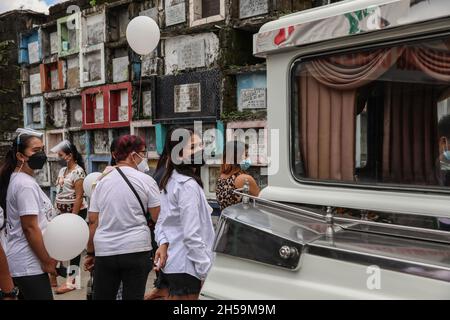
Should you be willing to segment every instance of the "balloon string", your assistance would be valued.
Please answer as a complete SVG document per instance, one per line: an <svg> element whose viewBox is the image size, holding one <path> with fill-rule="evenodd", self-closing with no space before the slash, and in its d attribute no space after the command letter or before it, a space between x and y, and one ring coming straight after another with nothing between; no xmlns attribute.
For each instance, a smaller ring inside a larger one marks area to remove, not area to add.
<svg viewBox="0 0 450 320"><path fill-rule="evenodd" d="M140 77L139 86L138 103L138 120L141 117L140 112L141 103L142 89L142 62L143 58L141 54L140 57Z"/></svg>

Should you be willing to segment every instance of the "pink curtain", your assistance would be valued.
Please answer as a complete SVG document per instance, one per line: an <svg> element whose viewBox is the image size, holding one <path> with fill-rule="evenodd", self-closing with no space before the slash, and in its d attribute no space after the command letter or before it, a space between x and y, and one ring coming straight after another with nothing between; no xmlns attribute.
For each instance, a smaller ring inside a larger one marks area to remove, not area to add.
<svg viewBox="0 0 450 320"><path fill-rule="evenodd" d="M355 93L354 89L343 91L330 88L320 83L314 78L305 73L300 77L301 125L301 145L303 149L304 161L307 177L317 179L352 181L354 179L355 153Z"/></svg>
<svg viewBox="0 0 450 320"><path fill-rule="evenodd" d="M299 85L300 117L301 129L300 136L306 173L309 178L330 180L353 181L355 164L355 138L356 96L358 88L376 79L390 68L397 60L403 49L394 48L378 50L374 52L369 52L315 60L306 64L306 68L299 77Z"/></svg>
<svg viewBox="0 0 450 320"><path fill-rule="evenodd" d="M418 69L422 71L432 78L436 79L441 81L450 82L450 50L439 50L423 46L419 47L408 48L407 52L405 53L407 61L413 65Z"/></svg>
<svg viewBox="0 0 450 320"><path fill-rule="evenodd" d="M315 79L324 85L334 89L345 90L355 89L363 86L368 83L377 79L384 73L389 70L402 54L404 49L400 47L395 47L390 49L382 49L371 52L346 55L322 59L313 60L306 65L306 68Z"/></svg>
<svg viewBox="0 0 450 320"><path fill-rule="evenodd" d="M402 69L401 64L406 63L408 68L421 70L429 76L440 81L450 82L450 47L442 47L442 43L438 43L441 47L430 46L412 47L397 47L369 52L345 55L314 60L307 63L298 78L299 83L300 119L300 134L304 163L307 177L316 179L354 181L355 155L355 135L356 99L359 88L378 79L401 59L396 68ZM438 150L437 141L437 113L436 107L438 94L432 85L388 82L386 86L384 109L384 129L383 136L382 173L384 182L418 184L436 184L435 168Z"/></svg>

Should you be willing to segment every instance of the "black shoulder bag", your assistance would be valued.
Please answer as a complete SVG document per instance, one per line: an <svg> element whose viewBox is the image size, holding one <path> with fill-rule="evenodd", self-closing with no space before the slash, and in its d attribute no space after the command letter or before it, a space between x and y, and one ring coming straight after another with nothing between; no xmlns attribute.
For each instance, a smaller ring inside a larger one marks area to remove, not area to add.
<svg viewBox="0 0 450 320"><path fill-rule="evenodd" d="M136 190L120 168L116 166L116 169L122 177L136 197L140 205L145 217L147 221L147 225L149 226L151 233L151 242L153 250L153 256L156 251L157 247L157 244L155 240L154 229L155 226L153 221L150 215L144 206L141 199L138 194Z"/></svg>

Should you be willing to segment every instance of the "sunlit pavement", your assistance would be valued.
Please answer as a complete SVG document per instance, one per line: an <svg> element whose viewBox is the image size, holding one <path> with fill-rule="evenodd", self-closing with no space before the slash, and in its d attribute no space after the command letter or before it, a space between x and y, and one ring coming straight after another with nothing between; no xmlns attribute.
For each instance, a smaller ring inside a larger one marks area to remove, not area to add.
<svg viewBox="0 0 450 320"><path fill-rule="evenodd" d="M86 295L87 283L89 279L89 273L83 270L81 272L81 289L72 291L61 295L54 294L55 300L86 300ZM149 275L146 292L149 292L153 288L153 284L155 277L155 273L152 271ZM212 216L213 225L216 229L219 218L218 216ZM65 279L58 277L58 284L61 285ZM81 260L81 266L84 262L84 256Z"/></svg>
<svg viewBox="0 0 450 320"><path fill-rule="evenodd" d="M58 295L54 293L54 296L55 300L86 300L86 296L87 296L86 292L87 288L87 283L89 279L89 273L82 270L81 275L81 288L80 290L76 290L60 295ZM150 291L153 287L153 282L155 278L155 273L152 271L149 275L146 292ZM61 285L65 279L58 277L58 284ZM82 257L82 265L84 260Z"/></svg>

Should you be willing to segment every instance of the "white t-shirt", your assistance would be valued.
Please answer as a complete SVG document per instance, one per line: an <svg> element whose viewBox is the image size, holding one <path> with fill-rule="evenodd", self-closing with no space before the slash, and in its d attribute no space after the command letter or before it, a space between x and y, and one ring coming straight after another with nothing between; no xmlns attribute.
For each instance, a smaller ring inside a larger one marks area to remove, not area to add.
<svg viewBox="0 0 450 320"><path fill-rule="evenodd" d="M147 222L141 207L135 195L117 170L113 170L98 182L92 195L90 205L89 212L99 212L99 223L94 238L94 243L96 256L108 256L140 252L149 251L152 249L150 231L147 225ZM142 202L146 209L160 206L160 191L154 179L147 175L137 170L130 167L121 167L122 172L124 173L136 190Z"/></svg>
<svg viewBox="0 0 450 320"><path fill-rule="evenodd" d="M41 189L34 178L24 173L13 173L8 187L6 203L7 221L7 251L6 249L10 272L12 277L18 277L36 275L44 273L39 260L32 250L23 232L20 217L28 215L37 215L40 229L44 232L48 223L56 214L49 198Z"/></svg>
<svg viewBox="0 0 450 320"><path fill-rule="evenodd" d="M0 206L0 244L5 252L6 252L6 224L4 227L5 218L3 209Z"/></svg>

